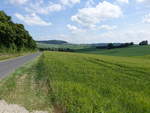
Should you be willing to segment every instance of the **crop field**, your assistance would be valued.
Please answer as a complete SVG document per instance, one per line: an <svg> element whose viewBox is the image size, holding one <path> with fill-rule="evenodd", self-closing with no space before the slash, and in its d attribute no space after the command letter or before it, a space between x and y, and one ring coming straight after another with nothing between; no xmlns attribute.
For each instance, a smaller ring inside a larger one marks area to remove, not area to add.
<svg viewBox="0 0 150 113"><path fill-rule="evenodd" d="M72 53L50 52L45 52L40 58L38 62L38 72L37 79L42 81L47 84L49 94L48 97L54 106L63 112L70 113L150 113L150 59L148 58L145 59L130 57L107 56L99 55Z"/></svg>
<svg viewBox="0 0 150 113"><path fill-rule="evenodd" d="M149 45L147 46L132 46L124 48L109 49L100 49L90 48L86 48L78 50L76 51L82 53L95 54L99 54L113 56L139 56L150 55L150 47Z"/></svg>

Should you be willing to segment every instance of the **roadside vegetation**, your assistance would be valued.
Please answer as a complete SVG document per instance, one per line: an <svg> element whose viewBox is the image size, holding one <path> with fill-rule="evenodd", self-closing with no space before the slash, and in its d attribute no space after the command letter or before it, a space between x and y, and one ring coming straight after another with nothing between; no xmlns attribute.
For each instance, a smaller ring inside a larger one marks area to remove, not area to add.
<svg viewBox="0 0 150 113"><path fill-rule="evenodd" d="M38 58L33 61L29 63L28 63L15 71L11 76L7 77L2 80L0 80L0 100L4 100L9 103L12 104L17 104L24 107L28 110L31 111L36 110L43 111L47 111L50 113L52 112L52 107L50 102L48 100L47 94L48 96L46 89L47 91L46 85L42 84L44 82L41 82L36 79L37 77L37 71L38 69L37 64Z"/></svg>
<svg viewBox="0 0 150 113"><path fill-rule="evenodd" d="M33 51L36 49L36 43L32 38L28 32L29 31L25 30L24 26L21 24L17 24L12 21L10 16L6 15L6 13L2 11L0 11L0 60L1 60L17 56L22 54L26 52Z"/></svg>

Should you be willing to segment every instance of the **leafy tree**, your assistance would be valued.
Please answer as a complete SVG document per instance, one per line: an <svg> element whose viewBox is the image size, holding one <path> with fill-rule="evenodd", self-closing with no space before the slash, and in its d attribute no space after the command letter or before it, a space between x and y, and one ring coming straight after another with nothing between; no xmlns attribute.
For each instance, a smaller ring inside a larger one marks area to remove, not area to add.
<svg viewBox="0 0 150 113"><path fill-rule="evenodd" d="M146 40L147 41L143 41L138 44L142 46L143 45L148 45L148 41Z"/></svg>
<svg viewBox="0 0 150 113"><path fill-rule="evenodd" d="M114 48L114 47L113 43L109 43L107 46L109 50L110 49Z"/></svg>
<svg viewBox="0 0 150 113"><path fill-rule="evenodd" d="M26 49L35 49L36 47L36 43L32 38L28 32L28 30L27 32L22 24L18 24L14 23L11 21L11 17L6 15L4 11L0 11L0 47L4 47L10 49L15 49L19 51L20 50L23 48Z"/></svg>

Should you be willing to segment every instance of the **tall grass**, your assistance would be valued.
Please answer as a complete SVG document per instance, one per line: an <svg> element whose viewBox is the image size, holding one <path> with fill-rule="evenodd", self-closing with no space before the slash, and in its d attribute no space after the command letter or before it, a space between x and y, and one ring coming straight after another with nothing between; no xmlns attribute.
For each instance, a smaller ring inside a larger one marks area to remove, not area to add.
<svg viewBox="0 0 150 113"><path fill-rule="evenodd" d="M150 113L150 59L143 59L120 57L115 57L95 55L80 54L70 53L46 52L41 56L39 61L38 68L38 73L37 79L43 80L47 84L49 95L48 94L49 100L55 106L59 106L64 112L69 113Z"/></svg>
<svg viewBox="0 0 150 113"><path fill-rule="evenodd" d="M38 51L36 50L32 50L25 48L20 48L19 52L16 48L11 48L13 47L9 48L8 48L0 46L0 60L8 59L14 57L20 56L26 54Z"/></svg>

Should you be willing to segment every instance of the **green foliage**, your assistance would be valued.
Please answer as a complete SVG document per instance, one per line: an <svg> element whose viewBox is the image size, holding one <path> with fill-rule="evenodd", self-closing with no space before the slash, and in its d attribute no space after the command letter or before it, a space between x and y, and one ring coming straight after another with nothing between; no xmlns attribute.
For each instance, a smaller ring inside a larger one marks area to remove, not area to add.
<svg viewBox="0 0 150 113"><path fill-rule="evenodd" d="M148 45L148 41L146 40L147 41L143 41L138 44L142 46L144 45Z"/></svg>
<svg viewBox="0 0 150 113"><path fill-rule="evenodd" d="M114 47L113 43L109 43L108 45L108 49L110 49L114 48Z"/></svg>
<svg viewBox="0 0 150 113"><path fill-rule="evenodd" d="M14 23L11 21L11 17L6 15L3 11L0 11L0 49L6 48L12 50L20 51L22 48L31 49L29 50L37 48L36 47L36 43L32 38L28 32L28 30L27 32L22 24L18 24Z"/></svg>
<svg viewBox="0 0 150 113"><path fill-rule="evenodd" d="M150 89L150 69L149 71L150 65L150 59L143 59L123 57L109 56L93 55L72 53L50 52L45 52L41 57L39 61L38 75L37 78L47 84L49 95L50 102L51 100L54 106L55 105L61 106L66 113L150 113Z"/></svg>

